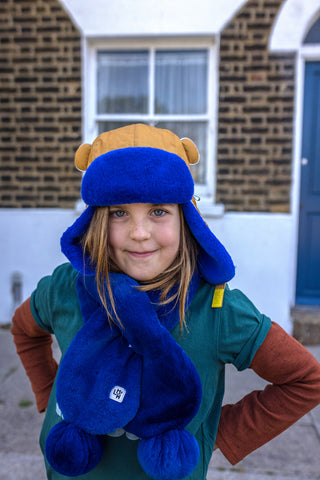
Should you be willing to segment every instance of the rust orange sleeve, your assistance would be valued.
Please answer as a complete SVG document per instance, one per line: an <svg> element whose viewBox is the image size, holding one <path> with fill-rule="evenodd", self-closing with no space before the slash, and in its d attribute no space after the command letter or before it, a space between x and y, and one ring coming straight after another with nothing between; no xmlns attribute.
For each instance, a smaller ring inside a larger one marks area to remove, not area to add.
<svg viewBox="0 0 320 480"><path fill-rule="evenodd" d="M39 327L32 316L30 305L30 297L16 310L12 320L12 326L11 331L16 348L18 354L31 383L32 389L35 395L37 407L39 412L45 411L57 370L57 363L53 357L52 348L52 339L51 335Z"/></svg>
<svg viewBox="0 0 320 480"><path fill-rule="evenodd" d="M234 405L225 405L222 409L216 444L232 465L236 464L247 455L281 433L312 409L320 403L320 363L298 342L274 322L264 342L257 352L250 367L262 378L270 382L263 391L254 391L250 393Z"/></svg>

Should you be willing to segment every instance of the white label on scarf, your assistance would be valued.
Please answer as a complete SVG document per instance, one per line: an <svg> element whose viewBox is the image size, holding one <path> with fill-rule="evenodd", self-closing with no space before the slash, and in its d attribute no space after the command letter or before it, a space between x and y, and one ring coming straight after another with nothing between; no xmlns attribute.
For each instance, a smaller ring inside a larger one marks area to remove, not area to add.
<svg viewBox="0 0 320 480"><path fill-rule="evenodd" d="M63 415L57 402L56 405L56 412L58 416L59 416L63 419L64 419Z"/></svg>
<svg viewBox="0 0 320 480"><path fill-rule="evenodd" d="M122 403L124 399L126 392L126 390L122 387L118 386L114 386L111 391L109 395L109 398L119 403Z"/></svg>

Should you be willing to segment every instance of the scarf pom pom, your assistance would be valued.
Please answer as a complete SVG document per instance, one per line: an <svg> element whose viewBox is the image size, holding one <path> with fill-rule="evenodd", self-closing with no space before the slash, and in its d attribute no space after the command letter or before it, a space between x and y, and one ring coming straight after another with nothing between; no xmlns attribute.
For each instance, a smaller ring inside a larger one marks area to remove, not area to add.
<svg viewBox="0 0 320 480"><path fill-rule="evenodd" d="M141 465L144 470L149 476L155 480L178 480L187 477L195 468L199 460L200 453L198 444L194 436L186 430L171 430L155 437L140 440L138 448L138 458Z"/></svg>
<svg viewBox="0 0 320 480"><path fill-rule="evenodd" d="M91 470L101 461L103 454L103 448L102 441L99 437L89 434L72 424L62 421L53 427L50 431L46 441L45 451L47 460L54 470L66 476L76 476L84 474Z"/></svg>

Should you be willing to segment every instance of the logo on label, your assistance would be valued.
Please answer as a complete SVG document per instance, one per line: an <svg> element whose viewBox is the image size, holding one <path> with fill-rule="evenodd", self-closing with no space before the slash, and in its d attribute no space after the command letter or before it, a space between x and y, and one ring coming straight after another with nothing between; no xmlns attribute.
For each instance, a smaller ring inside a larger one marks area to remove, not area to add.
<svg viewBox="0 0 320 480"><path fill-rule="evenodd" d="M119 403L122 403L126 394L126 390L122 387L118 386L114 386L111 391L109 395L109 398Z"/></svg>

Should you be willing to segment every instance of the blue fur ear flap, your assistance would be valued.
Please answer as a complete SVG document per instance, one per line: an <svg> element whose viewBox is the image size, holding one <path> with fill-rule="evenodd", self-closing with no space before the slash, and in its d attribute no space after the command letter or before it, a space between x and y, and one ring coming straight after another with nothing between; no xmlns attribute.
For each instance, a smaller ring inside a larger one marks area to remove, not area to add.
<svg viewBox="0 0 320 480"><path fill-rule="evenodd" d="M150 439L141 439L139 443L137 453L139 461L143 469L149 476L155 480L177 480L182 479L190 475L195 468L199 460L200 452L198 444L194 436L186 430L171 430Z"/></svg>
<svg viewBox="0 0 320 480"><path fill-rule="evenodd" d="M235 267L231 258L228 252L209 228L192 202L191 201L182 205L182 209L184 214L185 219L189 227L191 232L197 241L200 247L200 251L197 263L200 273L208 283L212 283L214 285L226 283L234 277L235 273Z"/></svg>
<svg viewBox="0 0 320 480"><path fill-rule="evenodd" d="M63 475L73 477L87 473L93 469L101 461L103 454L103 448L102 441L99 437L89 434L72 424L62 421L54 426L50 431L46 441L45 452L47 460L54 470Z"/></svg>

